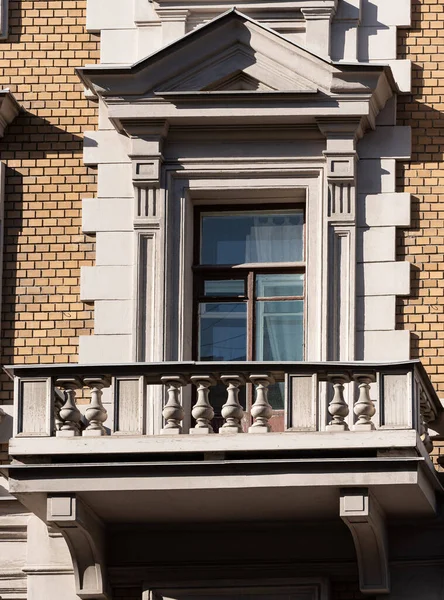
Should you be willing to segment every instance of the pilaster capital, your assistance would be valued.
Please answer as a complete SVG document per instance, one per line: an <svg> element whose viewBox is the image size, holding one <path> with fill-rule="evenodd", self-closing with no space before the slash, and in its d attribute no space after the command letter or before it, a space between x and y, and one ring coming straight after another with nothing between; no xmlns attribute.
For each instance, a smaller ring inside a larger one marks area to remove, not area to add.
<svg viewBox="0 0 444 600"><path fill-rule="evenodd" d="M135 123L130 123L125 126L125 130L131 138L131 148L129 156L132 160L133 172L133 182L136 187L147 187L156 188L160 186L163 144L168 134L169 126L168 121L153 121L141 124Z"/></svg>
<svg viewBox="0 0 444 600"><path fill-rule="evenodd" d="M336 151L340 152L349 151L354 151L358 140L361 136L361 131L362 125L361 118L338 119L324 118L321 117L316 119L317 124L320 131L327 138L327 151Z"/></svg>
<svg viewBox="0 0 444 600"><path fill-rule="evenodd" d="M306 20L314 20L331 21L336 12L337 4L336 2L335 5L324 7L305 7L301 8L301 12Z"/></svg>
<svg viewBox="0 0 444 600"><path fill-rule="evenodd" d="M170 21L175 22L186 22L188 17L190 13L190 10L185 8L175 8L177 7L169 8L161 8L156 8L156 12L160 18L162 22Z"/></svg>

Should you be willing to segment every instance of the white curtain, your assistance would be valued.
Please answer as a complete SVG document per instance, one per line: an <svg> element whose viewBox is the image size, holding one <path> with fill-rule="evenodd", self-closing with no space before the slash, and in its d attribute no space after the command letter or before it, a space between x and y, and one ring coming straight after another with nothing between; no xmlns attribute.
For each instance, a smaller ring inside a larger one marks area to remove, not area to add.
<svg viewBox="0 0 444 600"><path fill-rule="evenodd" d="M247 263L289 262L293 262L302 259L297 254L301 254L302 246L302 240L299 234L302 228L290 222L290 218L281 216L258 216L253 218L253 225L249 233L246 237L246 255L245 259Z"/></svg>

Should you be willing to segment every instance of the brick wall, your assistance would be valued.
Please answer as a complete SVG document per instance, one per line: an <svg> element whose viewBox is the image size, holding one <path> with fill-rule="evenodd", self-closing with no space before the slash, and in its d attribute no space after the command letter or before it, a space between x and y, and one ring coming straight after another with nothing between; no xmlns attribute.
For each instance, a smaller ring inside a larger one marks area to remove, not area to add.
<svg viewBox="0 0 444 600"><path fill-rule="evenodd" d="M93 326L93 310L79 300L79 278L81 266L94 264L94 243L81 233L81 199L95 194L95 172L82 165L82 131L97 127L97 110L94 104L83 99L83 89L74 71L77 66L99 61L99 40L85 31L86 0L10 0L10 37L0 44L0 85L11 89L23 110L0 143L1 160L7 164L5 217L5 245L2 320L2 363L46 363L77 362L78 336L90 333ZM3 378L2 400L9 398L10 387Z"/></svg>
<svg viewBox="0 0 444 600"><path fill-rule="evenodd" d="M444 204L441 197L444 192L444 168L443 159L444 137L444 99L442 95L442 78L444 74L444 5L441 0L412 0L413 22L411 29L399 32L399 57L411 59L413 63L413 89L411 95L399 97L398 124L411 126L413 135L413 151L411 164L401 165L398 171L398 190L412 193L412 228L398 233L398 259L412 262L412 295L398 301L398 327L411 330L412 358L418 358L422 360L439 395L444 398Z"/></svg>

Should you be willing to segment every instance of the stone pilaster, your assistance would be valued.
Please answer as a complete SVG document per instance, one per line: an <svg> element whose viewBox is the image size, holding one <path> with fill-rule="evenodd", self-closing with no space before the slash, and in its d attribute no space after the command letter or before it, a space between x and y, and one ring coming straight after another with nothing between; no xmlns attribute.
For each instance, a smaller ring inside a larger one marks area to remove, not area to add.
<svg viewBox="0 0 444 600"><path fill-rule="evenodd" d="M306 46L309 50L322 57L330 57L331 41L331 22L336 10L332 7L309 7L300 9L306 21Z"/></svg>
<svg viewBox="0 0 444 600"><path fill-rule="evenodd" d="M328 344L327 348L329 360L355 360L356 264L356 164L357 160L356 145L356 137L359 126L358 122L322 121L318 123L322 132L326 137L326 149L324 153L326 164L326 184L324 213L326 220L326 243L328 259L327 279L326 284L328 291L327 321L328 325Z"/></svg>

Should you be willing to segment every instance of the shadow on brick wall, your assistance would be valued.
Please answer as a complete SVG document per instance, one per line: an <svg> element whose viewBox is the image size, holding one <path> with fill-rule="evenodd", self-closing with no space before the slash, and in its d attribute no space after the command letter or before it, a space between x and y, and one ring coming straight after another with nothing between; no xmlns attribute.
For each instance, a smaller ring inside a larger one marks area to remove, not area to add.
<svg viewBox="0 0 444 600"><path fill-rule="evenodd" d="M2 315L1 365L29 362L28 357L20 354L20 349L26 345L30 338L37 337L37 331L46 325L44 321L37 319L30 310L37 306L46 311L53 301L50 296L57 296L56 272L49 263L46 267L42 255L46 253L57 255L57 242L53 240L60 234L61 229L50 213L52 208L57 208L57 202L64 201L70 187L74 189L75 184L69 182L69 175L66 170L75 158L76 165L81 165L83 146L83 138L56 126L46 120L31 113L23 111L9 128L0 144L0 157L6 168ZM3 372L0 376L0 404L12 403L12 383ZM72 203L79 201L82 195L80 191L72 192ZM83 176L77 171L76 177L80 181ZM63 168L63 174L58 171Z"/></svg>
<svg viewBox="0 0 444 600"><path fill-rule="evenodd" d="M16 43L20 42L21 35L23 30L22 25L22 11L21 0L9 0L8 15L8 39L5 41L8 43Z"/></svg>
<svg viewBox="0 0 444 600"><path fill-rule="evenodd" d="M421 246L436 246L444 243L444 238L440 244L436 241L424 243L424 228L439 229L438 213L433 220L433 208L424 209L424 196L429 196L426 203L432 202L431 195L439 195L444 189L439 188L440 182L436 171L444 158L444 113L428 103L428 95L433 95L431 91L432 83L425 78L422 64L412 63L412 94L399 97L398 106L398 124L412 126L412 160L405 164L398 164L397 179L397 191L406 191L416 188L417 193L412 195L411 210L411 228L397 230L397 260L415 260L411 267L411 293L407 299L397 298L397 328L404 329L409 320L407 310L421 303L420 298L424 297L426 287L431 289L430 296L437 296L436 290L438 283L433 281L439 270L438 262L433 269L433 253L427 254L424 247L418 252L413 251L417 238L421 238ZM421 29L417 12L411 30L400 32L400 58L408 58L406 40L410 32ZM411 332L411 358L416 359L423 358L420 342L425 333ZM438 306L429 303L428 315L438 314L443 309L443 305ZM413 0L413 15L415 15L415 7L420 5L419 1ZM424 211L432 213L425 218ZM434 190L434 178L436 178L436 189ZM440 294L444 292L441 287Z"/></svg>

